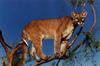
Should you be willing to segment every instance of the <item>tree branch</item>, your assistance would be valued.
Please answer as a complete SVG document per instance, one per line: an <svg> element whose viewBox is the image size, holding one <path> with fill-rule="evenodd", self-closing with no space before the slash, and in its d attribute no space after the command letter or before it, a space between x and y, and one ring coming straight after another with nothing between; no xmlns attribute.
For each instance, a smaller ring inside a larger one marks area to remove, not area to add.
<svg viewBox="0 0 100 66"><path fill-rule="evenodd" d="M74 52L79 48L79 47L85 43L86 39L85 39L81 41L80 41L78 45L71 51Z"/></svg>
<svg viewBox="0 0 100 66"><path fill-rule="evenodd" d="M53 57L49 58L47 61L41 60L43 61L37 62L36 61L35 66L38 66L44 63L45 63L49 62L53 60L57 60L58 59L58 61L56 65L58 65L61 59L68 59L70 57L66 56L65 58L61 57L62 58L57 58ZM80 34L83 28L82 26L79 31L80 32L77 32L75 36L73 38L70 44L68 45L70 46L65 48L68 49L74 44L74 43ZM72 51L73 52L75 52L81 45L85 43L86 39L86 38L80 42Z"/></svg>
<svg viewBox="0 0 100 66"><path fill-rule="evenodd" d="M61 57L57 58L53 56L54 57L50 57L48 60L44 61L46 60L41 60L40 62L36 62L34 66L38 66L45 63L49 62L53 60L62 59L63 60L64 59L68 59L68 56L64 57Z"/></svg>
<svg viewBox="0 0 100 66"><path fill-rule="evenodd" d="M4 40L1 29L0 31L0 42L4 44L3 45L7 46L8 48L12 49L12 47L7 44Z"/></svg>
<svg viewBox="0 0 100 66"><path fill-rule="evenodd" d="M26 59L28 51L27 47L23 41L21 46L23 47L21 47L22 53L22 57L21 61L16 64L16 66L24 66Z"/></svg>
<svg viewBox="0 0 100 66"><path fill-rule="evenodd" d="M6 65L11 66L12 66L12 63L14 55L15 54L17 50L22 49L22 60L20 62L19 61L17 65L14 66L24 66L27 54L27 48L24 42L20 43L22 44L16 44L18 45L14 48L10 47L12 48L12 51L10 53L8 47L7 48L7 44L4 39L2 35L2 31L0 29L0 40L1 44L3 47L5 51L7 56L8 64Z"/></svg>
<svg viewBox="0 0 100 66"><path fill-rule="evenodd" d="M0 42L6 53L7 57L9 56L9 49L8 49L5 41L4 40L3 36L2 35L2 31L0 29Z"/></svg>
<svg viewBox="0 0 100 66"><path fill-rule="evenodd" d="M92 11L94 17L92 25L89 32L92 32L96 24L96 10L94 5L94 1L92 2L90 2L90 4Z"/></svg>

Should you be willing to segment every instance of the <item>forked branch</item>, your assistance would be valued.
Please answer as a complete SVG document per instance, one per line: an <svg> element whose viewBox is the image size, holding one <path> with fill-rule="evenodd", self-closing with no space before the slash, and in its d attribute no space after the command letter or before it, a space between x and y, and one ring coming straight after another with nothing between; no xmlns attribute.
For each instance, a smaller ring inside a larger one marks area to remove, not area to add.
<svg viewBox="0 0 100 66"><path fill-rule="evenodd" d="M13 59L14 55L15 54L17 50L22 49L22 60L16 65L14 66L24 66L26 58L27 52L27 48L24 42L23 41L20 45L19 43L14 49L13 47L11 52L9 52L8 46L7 48L7 44L4 39L2 33L1 29L0 31L0 42L6 53L8 62L7 66L12 66Z"/></svg>

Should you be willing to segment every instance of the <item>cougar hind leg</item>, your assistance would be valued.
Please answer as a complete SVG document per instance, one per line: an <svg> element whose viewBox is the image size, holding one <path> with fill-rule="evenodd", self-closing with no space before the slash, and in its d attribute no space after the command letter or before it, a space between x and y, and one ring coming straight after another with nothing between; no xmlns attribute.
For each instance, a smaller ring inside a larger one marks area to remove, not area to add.
<svg viewBox="0 0 100 66"><path fill-rule="evenodd" d="M34 43L34 48L36 49L36 53L34 54L38 54L36 55L42 59L40 60L47 60L49 58L43 53L42 48L42 39L41 39L37 37L35 37L34 39L33 37L32 43Z"/></svg>
<svg viewBox="0 0 100 66"><path fill-rule="evenodd" d="M32 40L30 38L30 37L26 31L24 30L22 34L22 42L23 40L28 48L29 46L28 41L30 40L31 42ZM37 55L36 50L34 46L33 42L32 43L32 48L30 52L30 53L32 56L36 61L40 61L40 59Z"/></svg>
<svg viewBox="0 0 100 66"><path fill-rule="evenodd" d="M41 60L38 55L37 56L36 50L34 46L33 45L30 53L32 55L33 59L37 60L35 61L40 61Z"/></svg>

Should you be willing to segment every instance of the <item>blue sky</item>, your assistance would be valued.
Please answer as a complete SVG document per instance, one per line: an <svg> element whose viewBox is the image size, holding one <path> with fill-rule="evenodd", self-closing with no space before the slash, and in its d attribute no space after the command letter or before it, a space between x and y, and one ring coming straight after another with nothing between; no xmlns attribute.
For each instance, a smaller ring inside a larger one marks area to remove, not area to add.
<svg viewBox="0 0 100 66"><path fill-rule="evenodd" d="M32 21L30 20L42 19L57 18L62 17L67 15L71 15L69 14L71 13L73 9L68 5L63 1L65 0L0 0L0 29L2 29L4 37L5 37L5 39L8 43L9 44L17 44L15 43L21 40L21 33L25 25L26 25L30 22ZM87 12L88 10L88 14L85 25L88 30L91 25L92 19L93 21L93 16L91 14L90 7L88 7ZM97 24L95 25L100 26L99 18L100 16L100 8L99 10L100 6L100 0L96 0L96 4L95 7L96 5L97 15ZM48 40L48 43L47 41L43 43L45 44L49 44L53 45L53 41ZM4 50L2 50L4 48L0 48L2 51L1 53L0 51L0 56L4 55L4 53L5 55ZM99 35L98 37L99 33L96 34L96 39L99 40L100 40L100 36ZM50 54L49 52L52 52L53 50L54 49L50 50L48 48L48 51L50 51L46 54ZM99 61L98 59L98 55L96 56L98 61ZM50 48L53 46L48 47ZM92 65L87 65L90 66ZM100 59L100 55L99 58ZM44 46L45 48L45 45Z"/></svg>

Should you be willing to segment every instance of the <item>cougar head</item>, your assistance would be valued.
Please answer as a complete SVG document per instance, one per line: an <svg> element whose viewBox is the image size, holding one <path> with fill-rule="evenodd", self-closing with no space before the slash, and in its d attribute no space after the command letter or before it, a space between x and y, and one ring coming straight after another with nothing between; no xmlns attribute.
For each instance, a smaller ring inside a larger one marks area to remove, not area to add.
<svg viewBox="0 0 100 66"><path fill-rule="evenodd" d="M71 16L75 24L83 26L81 25L84 25L84 22L87 15L87 13L88 12L84 11L81 13L72 12Z"/></svg>

